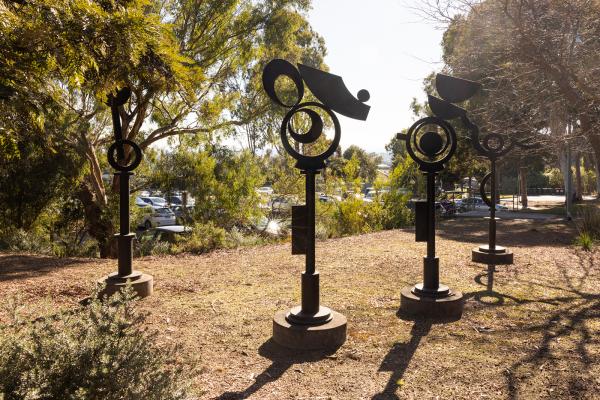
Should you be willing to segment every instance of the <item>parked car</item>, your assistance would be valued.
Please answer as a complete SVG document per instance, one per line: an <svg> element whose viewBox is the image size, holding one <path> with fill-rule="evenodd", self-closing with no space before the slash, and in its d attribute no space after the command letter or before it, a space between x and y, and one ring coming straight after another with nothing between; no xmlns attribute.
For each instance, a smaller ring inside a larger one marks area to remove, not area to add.
<svg viewBox="0 0 600 400"><path fill-rule="evenodd" d="M341 196L331 195L329 195L325 193L319 193L319 201L324 202L337 202L341 201Z"/></svg>
<svg viewBox="0 0 600 400"><path fill-rule="evenodd" d="M286 212L290 211L292 206L298 204L299 202L295 197L289 196L280 196L271 200L270 205L273 212Z"/></svg>
<svg viewBox="0 0 600 400"><path fill-rule="evenodd" d="M273 195L274 191L272 187L268 186L264 186L256 189L256 192L259 194L269 196Z"/></svg>
<svg viewBox="0 0 600 400"><path fill-rule="evenodd" d="M363 199L364 202L372 202L376 199L379 198L379 202L383 201L383 195L390 192L390 188L385 188L377 190L378 189L372 188L368 188L364 198Z"/></svg>
<svg viewBox="0 0 600 400"><path fill-rule="evenodd" d="M184 235L192 233L192 228L190 227L179 225L171 225L169 226L161 226L144 230L137 233L136 238L139 243L144 243L148 241L161 241L174 242L177 235Z"/></svg>
<svg viewBox="0 0 600 400"><path fill-rule="evenodd" d="M148 211L144 215L141 224L147 229L154 227L169 225L174 225L176 222L176 217L174 212L170 209L166 207L156 207L148 207Z"/></svg>
<svg viewBox="0 0 600 400"><path fill-rule="evenodd" d="M489 210L490 207L485 203L481 197L472 197L466 199L456 200L456 204L461 211L474 210ZM508 207L504 206L505 205L496 204L496 211L508 211Z"/></svg>
<svg viewBox="0 0 600 400"><path fill-rule="evenodd" d="M165 207L167 206L167 202L164 198L160 197L156 197L150 196L146 197L140 196L136 199L136 204L139 205L142 203L138 203L138 198L142 201L148 205L155 207Z"/></svg>

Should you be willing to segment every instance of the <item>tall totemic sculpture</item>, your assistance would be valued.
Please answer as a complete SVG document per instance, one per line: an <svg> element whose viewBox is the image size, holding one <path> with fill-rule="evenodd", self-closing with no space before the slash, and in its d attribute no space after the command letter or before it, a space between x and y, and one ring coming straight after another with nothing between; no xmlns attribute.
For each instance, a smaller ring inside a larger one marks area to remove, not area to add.
<svg viewBox="0 0 600 400"><path fill-rule="evenodd" d="M480 83L439 74L436 77L436 88L442 99L429 95L429 105L433 112L442 115L444 119L460 118L470 134L470 140L478 154L490 160L491 170L482 180L480 186L480 193L483 200L489 207L490 212L489 221L488 243L472 250L472 261L490 266L513 263L513 253L504 247L496 245L496 226L498 218L496 216L496 208L498 196L497 179L497 170L496 166L497 160L508 153L516 147L527 148L533 148L524 141L505 140L503 136L494 132L488 133L480 137L480 128L470 120L465 110L450 103L462 102L476 93L481 87ZM485 188L488 183L490 184L490 194L491 198L487 196ZM457 96L457 88L463 91Z"/></svg>
<svg viewBox="0 0 600 400"><path fill-rule="evenodd" d="M295 165L305 176L305 185L306 204L292 207L292 254L305 254L305 271L302 275L301 284L301 304L288 311L281 311L276 314L273 321L273 338L275 342L287 347L302 349L335 348L344 343L346 336L346 317L326 307L320 305L319 280L319 273L316 269L315 254L315 177L326 166L325 162L338 148L341 135L340 124L334 111L353 119L366 120L370 107L364 103L370 98L367 90L359 91L356 99L348 90L341 77L301 64L297 68L286 60L274 59L265 66L262 77L264 90L275 103L289 109L282 122L280 132L282 144L287 153L297 161ZM324 127L322 115L327 115L333 124L334 136L324 153L311 155L305 151L322 136ZM282 75L288 78L294 83L298 98L292 104L287 104L276 94L275 83ZM312 93L320 102L311 101L302 103L305 82ZM309 126L302 134L297 127L295 116L305 116ZM297 144L290 144L288 134Z"/></svg>
<svg viewBox="0 0 600 400"><path fill-rule="evenodd" d="M147 297L153 293L153 276L133 270L133 241L136 235L130 232L130 215L129 203L130 191L129 184L131 176L142 160L142 152L140 148L135 142L123 138L119 108L127 103L131 95L130 88L123 88L114 95L109 95L108 104L111 109L115 142L108 149L108 162L116 170L115 175L119 182L119 218L120 228L119 233L115 235L118 241L118 271L100 279L99 283L107 285L101 294L109 296L129 284L139 297ZM125 151L130 147L130 152Z"/></svg>
<svg viewBox="0 0 600 400"><path fill-rule="evenodd" d="M457 138L455 130L445 119L449 110L443 103L439 103L440 107L431 109L435 116L423 118L415 123L405 135L399 134L399 139L404 139L408 155L419 165L419 169L426 175L427 200L416 202L416 216L415 221L417 242L427 242L427 253L423 261L423 282L411 287L404 287L401 292L401 311L406 314L434 317L443 317L456 318L462 315L464 300L461 292L452 290L447 286L440 283L439 274L439 259L436 255L435 238L435 183L437 174L445 168L445 164L452 158L457 146ZM449 92L456 98L467 98L471 95L461 94L463 88L459 84Z"/></svg>

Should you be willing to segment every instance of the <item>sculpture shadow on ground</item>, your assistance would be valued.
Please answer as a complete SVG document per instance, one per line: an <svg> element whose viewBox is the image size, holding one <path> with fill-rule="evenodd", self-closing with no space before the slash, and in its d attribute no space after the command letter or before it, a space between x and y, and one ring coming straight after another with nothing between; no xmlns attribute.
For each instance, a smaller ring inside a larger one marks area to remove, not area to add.
<svg viewBox="0 0 600 400"><path fill-rule="evenodd" d="M460 318L424 318L416 317L405 314L400 309L396 314L398 318L409 321L413 321L413 325L410 332L411 336L410 341L401 343L395 343L383 360L378 371L388 371L392 373L385 387L381 392L374 395L371 400L390 400L399 399L396 391L399 386L398 382L402 379L423 338L428 335L433 325L449 323L457 321Z"/></svg>
<svg viewBox="0 0 600 400"><path fill-rule="evenodd" d="M571 244L571 239L576 231L574 225L562 222L544 222L529 220L511 220L505 219L498 222L498 242L504 245L514 247L533 246L556 247L563 247ZM486 220L482 218L450 218L442 220L436 228L436 235L444 239L463 243L480 244L486 243L488 239L488 226Z"/></svg>
<svg viewBox="0 0 600 400"><path fill-rule="evenodd" d="M565 266L559 266L563 279L567 286L567 291L572 295L553 298L554 303L543 301L550 304L563 306L550 314L542 323L527 326L524 331L541 333L541 340L531 351L513 363L504 373L507 385L509 399L514 400L524 397L523 392L537 374L545 374L546 364L553 368L553 381L563 384L563 394L556 390L552 396L556 398L592 398L597 391L597 380L593 368L598 362L597 352L600 345L600 340L593 327L600 322L600 294L588 291L585 286L588 276L598 273L596 261L593 254L583 256L579 255L579 266L582 272L578 277L573 277L573 270ZM535 282L523 282L550 290L565 289L554 285Z"/></svg>
<svg viewBox="0 0 600 400"><path fill-rule="evenodd" d="M324 359L329 356L333 355L337 350L337 348L333 349L308 351L289 349L279 345L271 338L259 347L258 352L264 358L271 360L271 364L255 378L252 384L242 391L225 392L213 400L239 400L246 399L266 385L277 380L288 370L294 365L311 362L317 362Z"/></svg>
<svg viewBox="0 0 600 400"><path fill-rule="evenodd" d="M6 281L30 278L39 276L56 271L58 269L88 262L87 260L38 256L28 255L7 255L0 258L0 281Z"/></svg>

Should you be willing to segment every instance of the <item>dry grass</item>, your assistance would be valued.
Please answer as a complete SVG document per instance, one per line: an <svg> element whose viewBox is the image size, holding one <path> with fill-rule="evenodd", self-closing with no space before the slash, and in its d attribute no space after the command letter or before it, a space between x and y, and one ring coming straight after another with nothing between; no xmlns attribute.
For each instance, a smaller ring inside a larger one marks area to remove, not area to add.
<svg viewBox="0 0 600 400"><path fill-rule="evenodd" d="M438 255L441 260L442 282L465 293L468 299L462 320L450 323L401 320L397 315L401 287L419 282L425 245L415 243L411 231L390 231L318 243L317 258L322 284L322 303L348 316L348 340L335 354L310 353L304 354L279 348L270 341L272 314L299 303L299 274L303 267L303 257L291 256L288 244L212 253L204 256L152 257L136 260L136 268L155 276L155 295L140 303L150 313L149 326L161 332L161 340L182 343L186 355L199 356L203 367L194 383L199 399L449 399L594 399L600 391L600 282L599 251L587 253L572 247L573 228L558 224L535 225L522 221L501 222L498 241L515 251L515 265L498 267L492 291L487 290L486 267L470 263L470 249L486 240L486 225L482 220L446 221L438 231ZM115 269L115 261L55 259L23 255L0 255L0 296L4 299L17 295L28 305L24 312L33 317L72 307L90 292L90 282Z"/></svg>

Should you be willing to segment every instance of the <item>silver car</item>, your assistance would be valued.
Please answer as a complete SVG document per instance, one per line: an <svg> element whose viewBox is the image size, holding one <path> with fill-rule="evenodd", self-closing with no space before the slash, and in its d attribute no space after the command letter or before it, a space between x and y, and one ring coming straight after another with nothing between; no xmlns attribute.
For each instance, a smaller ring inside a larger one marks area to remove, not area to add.
<svg viewBox="0 0 600 400"><path fill-rule="evenodd" d="M176 217L173 211L166 207L148 207L147 210L148 210L144 215L142 222L142 225L147 229L154 227L169 225L175 225L176 221Z"/></svg>

